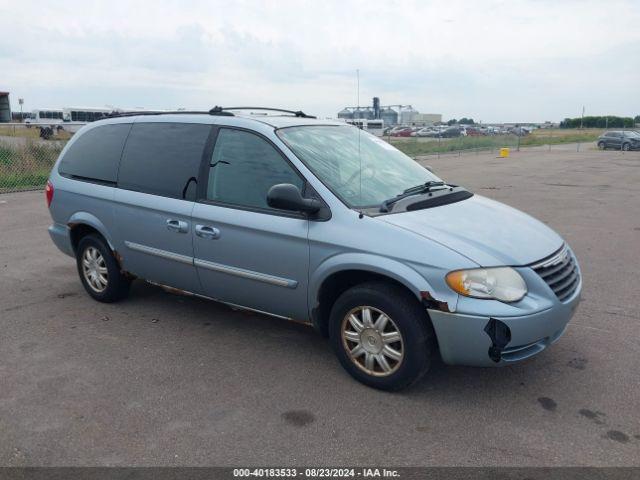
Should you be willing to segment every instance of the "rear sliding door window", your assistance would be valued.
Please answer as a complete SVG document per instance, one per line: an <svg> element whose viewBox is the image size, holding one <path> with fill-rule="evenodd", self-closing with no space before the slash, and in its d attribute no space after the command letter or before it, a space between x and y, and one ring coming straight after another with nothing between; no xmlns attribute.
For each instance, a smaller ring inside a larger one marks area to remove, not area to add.
<svg viewBox="0 0 640 480"><path fill-rule="evenodd" d="M187 194L195 189L195 185L206 142L211 129L211 125L182 123L135 123L131 129L122 158L118 175L118 187L135 191L179 199L192 196Z"/></svg>
<svg viewBox="0 0 640 480"><path fill-rule="evenodd" d="M58 170L61 175L72 177L85 180L109 183L116 183L117 177L118 165L131 124L111 124L94 128L80 135L70 146L61 161Z"/></svg>

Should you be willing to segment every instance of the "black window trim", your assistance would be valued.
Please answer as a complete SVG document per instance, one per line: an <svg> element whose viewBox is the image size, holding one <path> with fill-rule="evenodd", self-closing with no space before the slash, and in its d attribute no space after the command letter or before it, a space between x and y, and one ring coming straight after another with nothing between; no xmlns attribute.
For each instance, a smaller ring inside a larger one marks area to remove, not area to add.
<svg viewBox="0 0 640 480"><path fill-rule="evenodd" d="M58 174L63 177L66 178L77 181L105 186L112 187L117 187L117 183L113 181L103 180L90 177L86 177L72 174L64 173L58 171Z"/></svg>
<svg viewBox="0 0 640 480"><path fill-rule="evenodd" d="M198 185L196 199L197 203L233 209L284 217L317 221L328 221L331 217L331 211L328 205L311 185L305 177L276 144L270 139L261 133L251 129L232 125L217 124L213 126L212 132L205 147L199 173L197 183ZM318 216L313 217L301 212L294 212L269 208L264 208L235 204L208 199L206 198L210 165L211 160L220 130L223 129L243 131L255 135L264 140L282 157L296 175L302 180L303 186L302 196L309 198L315 198L319 200L323 203L324 207Z"/></svg>

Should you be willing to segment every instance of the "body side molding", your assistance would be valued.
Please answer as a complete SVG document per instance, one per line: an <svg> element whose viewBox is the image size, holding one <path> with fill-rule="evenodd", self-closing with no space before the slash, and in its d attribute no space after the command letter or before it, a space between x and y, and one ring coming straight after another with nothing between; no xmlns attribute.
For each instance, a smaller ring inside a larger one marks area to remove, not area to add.
<svg viewBox="0 0 640 480"><path fill-rule="evenodd" d="M294 289L298 286L298 281L253 271L225 265L195 258L194 263L197 268L198 267L250 279L278 286Z"/></svg>

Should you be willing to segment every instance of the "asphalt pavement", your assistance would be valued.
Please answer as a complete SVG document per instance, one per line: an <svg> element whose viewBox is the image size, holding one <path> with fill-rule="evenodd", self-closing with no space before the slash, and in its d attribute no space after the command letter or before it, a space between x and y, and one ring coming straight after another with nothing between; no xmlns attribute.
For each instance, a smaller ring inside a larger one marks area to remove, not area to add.
<svg viewBox="0 0 640 480"><path fill-rule="evenodd" d="M488 153L423 158L444 179L526 211L550 225L570 243L581 263L584 279L583 301L562 340L530 361L500 369L449 367L437 362L423 381L402 393L382 393L355 382L343 371L326 341L305 325L240 311L205 300L172 294L138 280L128 300L110 306L92 301L81 287L73 260L57 251L46 233L50 220L42 191L0 195L0 466L46 465L224 465L251 466L324 465L456 466L481 465L640 465L640 153L532 149L501 160Z"/></svg>

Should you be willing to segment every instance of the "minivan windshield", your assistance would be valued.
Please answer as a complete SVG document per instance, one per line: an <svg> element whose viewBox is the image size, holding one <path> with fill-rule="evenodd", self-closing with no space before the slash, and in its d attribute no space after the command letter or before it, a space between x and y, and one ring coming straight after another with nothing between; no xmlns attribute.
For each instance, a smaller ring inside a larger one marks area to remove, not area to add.
<svg viewBox="0 0 640 480"><path fill-rule="evenodd" d="M355 127L350 126L314 125L281 128L277 131L278 135L305 165L336 195L351 208L364 208L378 206L386 200L416 185L440 179L406 155L385 141Z"/></svg>

